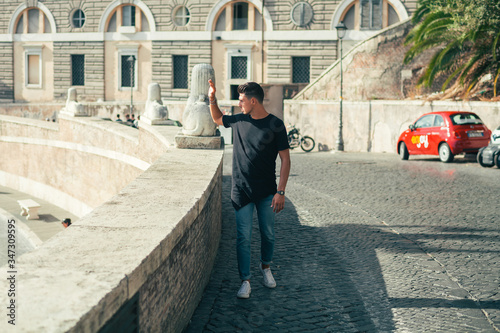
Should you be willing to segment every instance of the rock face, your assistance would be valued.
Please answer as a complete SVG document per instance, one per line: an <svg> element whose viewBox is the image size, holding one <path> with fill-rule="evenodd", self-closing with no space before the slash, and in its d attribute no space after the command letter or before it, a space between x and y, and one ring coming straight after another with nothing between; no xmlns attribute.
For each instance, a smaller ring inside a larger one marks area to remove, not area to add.
<svg viewBox="0 0 500 333"><path fill-rule="evenodd" d="M183 125L182 134L192 136L215 136L217 127L213 121L210 113L210 109L208 95L209 86L208 81L210 79L215 82L215 75L213 67L208 64L198 64L193 69L191 79L191 91L183 115Z"/></svg>
<svg viewBox="0 0 500 333"><path fill-rule="evenodd" d="M145 117L152 121L168 119L168 112L167 107L163 105L161 98L161 89L159 83L150 83L148 87L148 98L146 102L144 116Z"/></svg>

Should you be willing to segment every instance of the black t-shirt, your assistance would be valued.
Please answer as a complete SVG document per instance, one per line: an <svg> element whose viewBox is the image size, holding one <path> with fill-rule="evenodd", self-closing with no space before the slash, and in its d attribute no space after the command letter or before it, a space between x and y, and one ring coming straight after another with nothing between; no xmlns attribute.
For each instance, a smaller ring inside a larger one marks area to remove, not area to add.
<svg viewBox="0 0 500 333"><path fill-rule="evenodd" d="M232 190L231 197L234 207L238 209L250 203L261 199L271 194L275 194L277 190L276 179L276 159L279 151L284 150L289 148L287 137L286 129L282 120L271 114L262 119L254 119L247 115L241 113L233 116L223 116L222 120L225 127L232 127L233 131L233 156L232 179Z"/></svg>

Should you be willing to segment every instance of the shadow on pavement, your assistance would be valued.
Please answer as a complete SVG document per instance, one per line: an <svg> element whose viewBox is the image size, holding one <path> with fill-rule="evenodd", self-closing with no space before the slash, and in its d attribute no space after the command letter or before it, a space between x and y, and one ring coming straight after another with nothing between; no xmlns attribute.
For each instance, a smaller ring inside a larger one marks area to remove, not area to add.
<svg viewBox="0 0 500 333"><path fill-rule="evenodd" d="M50 214L40 214L39 216L39 220L48 223L57 222L61 222L61 220Z"/></svg>
<svg viewBox="0 0 500 333"><path fill-rule="evenodd" d="M252 292L249 300L236 299L236 294L241 282L238 277L235 246L236 240L234 213L229 197L230 177L224 175L222 237L214 269L208 286L186 332L216 331L221 332L301 331L314 332L344 332L391 331L395 330L390 302L375 250L379 240L374 240L379 231L363 225L341 224L324 227L314 227L303 225L292 202L288 201L285 210L276 217L276 244L273 270L277 283L277 289L268 289L261 284L262 278L257 267L260 256L260 237L256 220L254 224L252 246ZM387 233L387 242L398 242L395 234Z"/></svg>

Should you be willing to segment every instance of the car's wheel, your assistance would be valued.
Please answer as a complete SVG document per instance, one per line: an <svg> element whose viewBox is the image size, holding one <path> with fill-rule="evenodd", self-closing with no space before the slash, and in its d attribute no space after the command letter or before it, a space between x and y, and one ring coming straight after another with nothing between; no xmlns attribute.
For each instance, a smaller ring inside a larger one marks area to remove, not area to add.
<svg viewBox="0 0 500 333"><path fill-rule="evenodd" d="M442 143L439 147L438 151L439 153L439 157L442 162L447 163L452 162L454 158L454 155L453 155L449 146L447 143Z"/></svg>
<svg viewBox="0 0 500 333"><path fill-rule="evenodd" d="M477 155L477 162L483 167L493 167L494 164L492 163L493 164L484 163L483 158L483 154L482 150L480 150Z"/></svg>
<svg viewBox="0 0 500 333"><path fill-rule="evenodd" d="M404 142L400 142L399 147L399 155L402 160L408 160L409 158L409 153L407 148Z"/></svg>
<svg viewBox="0 0 500 333"><path fill-rule="evenodd" d="M495 165L498 167L496 168L500 168L500 152L498 152L495 157L494 159Z"/></svg>

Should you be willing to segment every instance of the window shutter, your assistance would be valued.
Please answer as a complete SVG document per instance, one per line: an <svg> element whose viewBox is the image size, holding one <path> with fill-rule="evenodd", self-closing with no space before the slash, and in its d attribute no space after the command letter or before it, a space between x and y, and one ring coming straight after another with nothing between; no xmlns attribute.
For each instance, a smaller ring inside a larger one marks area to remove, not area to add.
<svg viewBox="0 0 500 333"><path fill-rule="evenodd" d="M361 29L369 29L370 27L370 1L368 0L361 0L360 2L361 16L360 25L361 23Z"/></svg>
<svg viewBox="0 0 500 333"><path fill-rule="evenodd" d="M382 1L380 0L372 0L372 23L371 28L374 29L381 29L382 27Z"/></svg>

